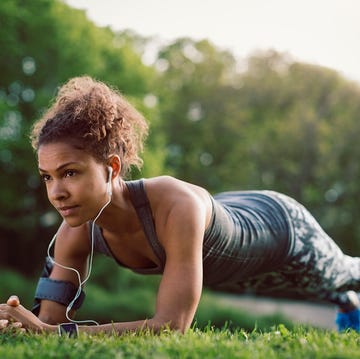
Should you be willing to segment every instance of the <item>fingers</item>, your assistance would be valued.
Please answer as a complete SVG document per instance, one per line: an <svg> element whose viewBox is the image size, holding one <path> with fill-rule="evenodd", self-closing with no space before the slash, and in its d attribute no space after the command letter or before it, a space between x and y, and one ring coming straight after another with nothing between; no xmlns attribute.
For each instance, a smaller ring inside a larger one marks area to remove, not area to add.
<svg viewBox="0 0 360 359"><path fill-rule="evenodd" d="M8 326L9 322L9 321L5 319L1 319L0 322L0 330L6 328Z"/></svg>
<svg viewBox="0 0 360 359"><path fill-rule="evenodd" d="M20 322L12 322L8 320L4 319L1 319L0 322L0 332L3 331L14 331L23 333L26 332L26 329L22 327L22 323Z"/></svg>
<svg viewBox="0 0 360 359"><path fill-rule="evenodd" d="M20 322L13 322L11 325L15 328L21 328L22 327L22 323Z"/></svg>
<svg viewBox="0 0 360 359"><path fill-rule="evenodd" d="M19 296L13 295L12 296L11 295L7 301L7 305L11 306L16 307L20 305L20 301L18 297Z"/></svg>

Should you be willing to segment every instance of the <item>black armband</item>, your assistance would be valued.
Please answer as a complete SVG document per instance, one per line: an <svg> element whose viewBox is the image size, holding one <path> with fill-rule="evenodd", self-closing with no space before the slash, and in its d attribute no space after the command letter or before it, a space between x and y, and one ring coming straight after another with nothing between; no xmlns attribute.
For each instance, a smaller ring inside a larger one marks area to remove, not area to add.
<svg viewBox="0 0 360 359"><path fill-rule="evenodd" d="M40 310L41 300L48 300L57 302L63 305L68 306L74 299L78 289L74 284L68 281L56 280L49 278L53 267L53 264L49 258L46 258L46 262L41 276L38 283L35 293L34 305L31 311L36 315L38 315ZM79 309L81 306L85 298L85 293L81 289L81 293L74 303L72 307L74 309Z"/></svg>

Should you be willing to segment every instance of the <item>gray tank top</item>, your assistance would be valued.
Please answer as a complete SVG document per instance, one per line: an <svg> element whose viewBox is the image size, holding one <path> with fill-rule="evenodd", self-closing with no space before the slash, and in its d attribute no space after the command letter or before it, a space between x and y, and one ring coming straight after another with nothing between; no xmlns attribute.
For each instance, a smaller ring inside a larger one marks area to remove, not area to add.
<svg viewBox="0 0 360 359"><path fill-rule="evenodd" d="M204 284L213 287L219 285L237 283L261 273L275 270L288 261L292 248L292 229L287 211L275 193L270 191L240 191L238 192L225 192L211 197L213 208L211 222L204 234L203 253ZM159 274L163 272L166 260L166 254L157 237L151 209L144 187L143 180L136 180L126 182L134 206L150 245L161 263L159 266L151 268L130 268L135 272L143 274ZM127 267L117 260L111 251L102 234L101 227L94 225L94 248L96 252L102 253L115 259L119 265Z"/></svg>
<svg viewBox="0 0 360 359"><path fill-rule="evenodd" d="M127 181L125 182L129 191L131 200L142 225L145 234L151 247L159 260L160 266L149 268L130 268L131 270L140 274L160 274L163 272L166 260L166 255L164 250L157 237L151 209L144 187L143 180L136 180L134 181ZM94 248L95 252L102 253L112 258L120 265L126 268L128 267L119 261L113 254L102 234L101 228L95 224L94 229ZM91 229L92 222L89 222L90 228Z"/></svg>

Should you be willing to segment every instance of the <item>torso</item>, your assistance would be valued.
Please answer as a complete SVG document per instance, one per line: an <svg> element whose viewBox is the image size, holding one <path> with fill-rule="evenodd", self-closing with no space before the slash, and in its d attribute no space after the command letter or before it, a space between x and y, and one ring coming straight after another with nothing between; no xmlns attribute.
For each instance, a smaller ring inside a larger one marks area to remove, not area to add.
<svg viewBox="0 0 360 359"><path fill-rule="evenodd" d="M113 255L117 260L119 262L130 268L149 268L160 265L159 261L149 244L149 243L142 229L139 229L136 233L119 236L109 234L105 231L103 231L103 235Z"/></svg>
<svg viewBox="0 0 360 359"><path fill-rule="evenodd" d="M160 177L156 179L144 180L145 194L148 198L151 212L150 219L156 230L156 241L162 248L166 248L166 238L162 235L166 222L167 215L173 204L187 196L193 196L202 202L206 210L206 224L203 229L203 241L202 248L203 254L204 284L212 285L223 283L241 281L243 278L271 270L285 262L291 249L291 233L286 213L280 202L270 192L260 191L227 193L228 200L221 204L217 201L213 202L208 192L203 189L177 180ZM132 221L125 231L120 232L116 235L103 231L104 237L113 257L117 260L119 264L144 274L161 273L164 267L165 258L159 258L142 227L142 223L134 209ZM224 196L214 196L219 199Z"/></svg>

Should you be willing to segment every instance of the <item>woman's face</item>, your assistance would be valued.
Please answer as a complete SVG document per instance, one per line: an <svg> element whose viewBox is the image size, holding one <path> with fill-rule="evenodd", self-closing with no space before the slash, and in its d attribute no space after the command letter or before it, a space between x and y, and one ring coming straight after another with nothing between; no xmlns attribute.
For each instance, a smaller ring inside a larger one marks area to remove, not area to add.
<svg viewBox="0 0 360 359"><path fill-rule="evenodd" d="M108 195L106 191L107 183L107 179L106 166L98 162L93 156L82 150L78 149L71 145L63 142L58 142L41 145L38 151L38 162L40 174L45 182L48 198L51 203L70 226L75 227L95 218L101 208L108 199Z"/></svg>

